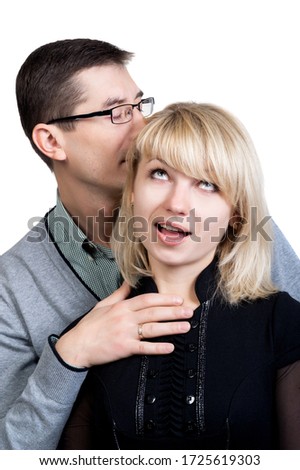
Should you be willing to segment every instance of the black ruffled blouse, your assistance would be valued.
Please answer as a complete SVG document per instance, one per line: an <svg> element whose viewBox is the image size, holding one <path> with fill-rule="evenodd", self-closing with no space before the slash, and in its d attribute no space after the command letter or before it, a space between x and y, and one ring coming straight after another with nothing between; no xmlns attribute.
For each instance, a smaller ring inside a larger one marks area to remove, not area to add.
<svg viewBox="0 0 300 470"><path fill-rule="evenodd" d="M200 304L194 313L189 333L164 338L176 345L173 354L154 356L135 356L91 369L63 434L59 448L64 449L266 449L290 448L300 449L300 365L300 304L285 293L278 293L267 299L241 303L238 307L233 307L213 296L216 265L214 260L199 276L196 282L196 291ZM132 296L157 291L154 281L149 278L143 278Z"/></svg>

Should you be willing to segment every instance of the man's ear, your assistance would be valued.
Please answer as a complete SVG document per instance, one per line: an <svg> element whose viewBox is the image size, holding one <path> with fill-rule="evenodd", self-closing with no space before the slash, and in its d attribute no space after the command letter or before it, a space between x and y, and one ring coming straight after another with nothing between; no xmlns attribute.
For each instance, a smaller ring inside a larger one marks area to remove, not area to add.
<svg viewBox="0 0 300 470"><path fill-rule="evenodd" d="M34 128L32 134L32 138L35 144L41 152L51 159L61 161L66 160L66 155L62 146L60 142L62 141L62 135L60 129L52 125L42 124L44 123L38 123Z"/></svg>

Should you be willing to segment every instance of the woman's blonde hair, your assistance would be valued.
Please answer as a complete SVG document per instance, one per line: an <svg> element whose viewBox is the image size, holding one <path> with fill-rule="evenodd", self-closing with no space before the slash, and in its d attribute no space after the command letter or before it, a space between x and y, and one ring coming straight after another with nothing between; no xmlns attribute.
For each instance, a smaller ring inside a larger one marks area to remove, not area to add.
<svg viewBox="0 0 300 470"><path fill-rule="evenodd" d="M171 167L191 177L214 183L232 205L234 215L226 233L217 248L219 275L218 289L226 300L233 304L240 301L266 297L275 291L271 281L271 252L272 248L269 217L264 195L263 178L259 161L252 141L242 124L232 115L219 107L209 104L190 103L174 103L152 116L136 139L128 153L128 174L118 220L116 223L112 242L117 262L124 278L131 286L135 286L140 276L152 276L146 251L138 237L133 237L133 223L132 192L139 162L143 159L159 158ZM260 223L263 229L261 234L257 229Z"/></svg>

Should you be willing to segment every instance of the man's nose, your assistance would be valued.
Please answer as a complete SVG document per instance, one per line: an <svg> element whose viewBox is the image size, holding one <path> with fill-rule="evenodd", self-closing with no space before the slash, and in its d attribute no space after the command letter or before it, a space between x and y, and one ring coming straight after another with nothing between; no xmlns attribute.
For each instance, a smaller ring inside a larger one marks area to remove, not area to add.
<svg viewBox="0 0 300 470"><path fill-rule="evenodd" d="M136 132L137 133L142 130L145 126L147 122L145 118L141 112L136 108L134 110L133 108L133 113L132 122L134 129Z"/></svg>

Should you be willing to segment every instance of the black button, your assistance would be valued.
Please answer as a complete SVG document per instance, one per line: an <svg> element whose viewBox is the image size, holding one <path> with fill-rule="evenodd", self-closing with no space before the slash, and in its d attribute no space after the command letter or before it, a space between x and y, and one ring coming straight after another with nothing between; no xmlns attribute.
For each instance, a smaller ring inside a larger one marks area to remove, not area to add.
<svg viewBox="0 0 300 470"><path fill-rule="evenodd" d="M195 399L196 398L192 395L187 395L185 399L186 403L186 404L190 405L194 403Z"/></svg>
<svg viewBox="0 0 300 470"><path fill-rule="evenodd" d="M151 378L156 378L158 376L159 372L159 371L154 369L150 369L148 372L148 377Z"/></svg>
<svg viewBox="0 0 300 470"><path fill-rule="evenodd" d="M187 345L187 349L189 352L193 352L197 350L197 345L193 343L191 343Z"/></svg>
<svg viewBox="0 0 300 470"><path fill-rule="evenodd" d="M191 323L191 328L194 329L198 327L199 323L199 321L195 319L193 319L192 321L191 319L190 325Z"/></svg>
<svg viewBox="0 0 300 470"><path fill-rule="evenodd" d="M187 377L192 379L193 378L196 376L196 370L192 368L190 369L188 369L186 375L187 373Z"/></svg>
<svg viewBox="0 0 300 470"><path fill-rule="evenodd" d="M93 258L95 258L97 253L97 249L92 243L87 240L89 239L85 239L82 244L82 248L83 248L85 252Z"/></svg>
<svg viewBox="0 0 300 470"><path fill-rule="evenodd" d="M186 422L184 426L184 430L186 433L190 433L194 432L197 428L196 423L192 421L187 421L189 422Z"/></svg>
<svg viewBox="0 0 300 470"><path fill-rule="evenodd" d="M156 423L152 420L151 419L145 422L145 430L148 431L154 431L154 430L156 427Z"/></svg>
<svg viewBox="0 0 300 470"><path fill-rule="evenodd" d="M147 395L146 398L146 403L149 404L154 404L156 400L156 397L153 395Z"/></svg>

